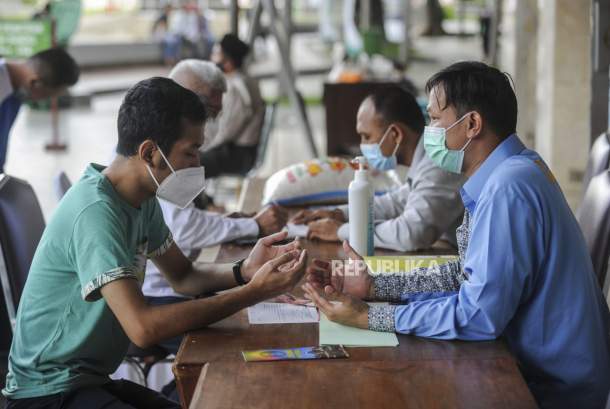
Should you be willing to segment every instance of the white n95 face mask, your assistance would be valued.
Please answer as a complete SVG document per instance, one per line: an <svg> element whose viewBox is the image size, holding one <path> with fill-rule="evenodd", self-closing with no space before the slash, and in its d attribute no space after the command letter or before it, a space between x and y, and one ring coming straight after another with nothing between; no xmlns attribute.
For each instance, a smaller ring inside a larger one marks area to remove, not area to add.
<svg viewBox="0 0 610 409"><path fill-rule="evenodd" d="M205 180L205 171L203 166L186 168L175 171L161 150L159 149L161 155L169 167L172 173L168 176L159 184L148 165L146 165L148 171L158 187L156 192L156 196L175 205L181 209L185 208L204 190L206 185Z"/></svg>

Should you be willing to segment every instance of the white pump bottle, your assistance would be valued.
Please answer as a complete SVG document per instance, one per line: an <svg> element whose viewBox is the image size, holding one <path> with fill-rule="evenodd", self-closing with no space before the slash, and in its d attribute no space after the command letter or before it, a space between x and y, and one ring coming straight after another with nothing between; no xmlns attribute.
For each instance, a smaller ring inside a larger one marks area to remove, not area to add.
<svg viewBox="0 0 610 409"><path fill-rule="evenodd" d="M359 169L355 171L354 179L350 184L348 190L349 233L349 241L352 248L361 256L372 256L374 252L373 223L373 189L368 176L368 171L365 167L367 163L365 157L359 156L354 160L359 163Z"/></svg>

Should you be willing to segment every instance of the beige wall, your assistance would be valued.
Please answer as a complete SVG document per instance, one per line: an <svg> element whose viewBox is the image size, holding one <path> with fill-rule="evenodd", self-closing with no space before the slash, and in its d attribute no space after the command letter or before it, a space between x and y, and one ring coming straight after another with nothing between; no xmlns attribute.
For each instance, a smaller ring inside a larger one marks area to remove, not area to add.
<svg viewBox="0 0 610 409"><path fill-rule="evenodd" d="M591 82L590 65L590 0L512 0L506 2L502 44L502 68L513 75L520 109L518 132L526 142L540 153L552 169L573 209L579 204L581 193L581 179L585 169L589 146Z"/></svg>

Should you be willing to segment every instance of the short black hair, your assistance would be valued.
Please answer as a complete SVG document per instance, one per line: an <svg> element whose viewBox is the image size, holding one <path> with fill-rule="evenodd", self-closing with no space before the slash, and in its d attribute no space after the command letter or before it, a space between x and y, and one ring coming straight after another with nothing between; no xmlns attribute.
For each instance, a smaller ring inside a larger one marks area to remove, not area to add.
<svg viewBox="0 0 610 409"><path fill-rule="evenodd" d="M422 111L413 94L401 87L396 85L388 85L379 88L366 98L372 101L376 114L380 116L384 124L388 125L393 122L399 122L409 127L419 135L423 133L425 121Z"/></svg>
<svg viewBox="0 0 610 409"><path fill-rule="evenodd" d="M204 123L207 116L204 106L196 94L168 78L155 77L138 82L128 90L120 107L118 117L118 138L117 153L124 156L131 156L135 155L140 144L149 138L158 145L165 155L169 155L174 143L182 137L183 125L182 121L185 119L193 123Z"/></svg>
<svg viewBox="0 0 610 409"><path fill-rule="evenodd" d="M72 86L79 80L80 70L75 60L62 48L57 47L44 50L32 55L28 60L38 75L43 85L53 88Z"/></svg>
<svg viewBox="0 0 610 409"><path fill-rule="evenodd" d="M220 46L223 52L233 63L237 68L241 68L246 57L250 51L250 47L246 43L239 39L236 35L231 33L224 35L220 42Z"/></svg>
<svg viewBox="0 0 610 409"><path fill-rule="evenodd" d="M426 84L426 92L428 93L437 86L444 90L445 98L445 105L441 110L452 105L455 109L459 118L470 111L476 111L482 116L489 126L500 138L504 139L516 132L518 108L516 96L512 86L510 76L493 67L477 61L466 61L453 64L445 68L431 77Z"/></svg>

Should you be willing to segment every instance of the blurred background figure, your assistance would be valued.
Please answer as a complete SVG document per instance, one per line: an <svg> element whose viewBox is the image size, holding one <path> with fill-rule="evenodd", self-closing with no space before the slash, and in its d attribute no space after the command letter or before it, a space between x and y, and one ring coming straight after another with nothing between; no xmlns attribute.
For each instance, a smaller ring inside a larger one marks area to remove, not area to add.
<svg viewBox="0 0 610 409"><path fill-rule="evenodd" d="M190 58L209 59L214 41L214 37L209 28L208 21L196 2L185 2L182 6L174 10L171 3L166 4L153 26L153 36L161 39L163 51L163 58L166 65L171 66L183 58Z"/></svg>
<svg viewBox="0 0 610 409"><path fill-rule="evenodd" d="M219 119L216 135L206 135L210 140L210 144L201 155L201 162L206 170L206 177L214 177L224 174L246 174L254 164L261 131L265 107L260 91L258 82L249 75L244 65L250 47L233 34L226 34L214 49L212 60L224 73L227 81L227 91L223 98L222 113Z"/></svg>
<svg viewBox="0 0 610 409"><path fill-rule="evenodd" d="M75 61L67 52L60 48L55 48L36 53L24 62L9 62L0 58L0 174L4 171L10 131L23 103L43 100L63 94L69 86L74 85L79 79L79 69Z"/></svg>

